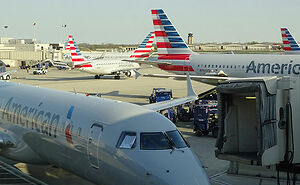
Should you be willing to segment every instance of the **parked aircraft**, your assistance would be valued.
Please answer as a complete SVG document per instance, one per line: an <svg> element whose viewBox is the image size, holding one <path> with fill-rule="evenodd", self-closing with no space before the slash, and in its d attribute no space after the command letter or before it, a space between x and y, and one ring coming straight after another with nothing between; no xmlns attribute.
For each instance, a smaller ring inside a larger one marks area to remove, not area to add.
<svg viewBox="0 0 300 185"><path fill-rule="evenodd" d="M1 91L0 96L0 154L6 158L27 163L46 164L52 164L70 171L97 184L115 185L119 184L126 185L208 185L209 181L200 161L171 121L156 111L188 102L197 99L191 85L190 78L187 76L187 86L188 92L187 97L143 106L97 97L88 97L84 95L54 90L9 82L0 82Z"/></svg>
<svg viewBox="0 0 300 185"><path fill-rule="evenodd" d="M131 77L135 75L135 70L140 69L140 65L137 63L127 62L120 59L115 59L117 60L112 59L106 60L107 59L95 60L87 61L82 55L77 45L74 41L70 40L69 43L71 52L72 62L73 62L75 67L84 72L95 74L95 79L99 79L101 77L99 76L108 75L115 75L115 79L119 79L122 72L123 73L128 77ZM148 58L151 51L152 43L153 45L154 34L151 32L146 38L139 46L130 57L130 58L135 59L141 59Z"/></svg>
<svg viewBox="0 0 300 185"><path fill-rule="evenodd" d="M300 49L299 45L293 37L287 28L281 28L281 32L284 50L286 53L295 54L300 54Z"/></svg>
<svg viewBox="0 0 300 185"><path fill-rule="evenodd" d="M158 57L154 58L150 58L147 60L140 60L139 63L147 63L149 60L151 65L156 64L160 69L175 73L175 75L169 74L143 74L144 76L165 77L171 77L184 78L184 72L189 71L191 74L191 78L195 80L217 85L219 80L226 80L234 78L239 78L261 76L284 76L288 75L295 76L300 76L300 55L282 55L250 54L198 54L190 50L167 16L162 9L155 9L151 11L153 18L153 22L158 53Z"/></svg>

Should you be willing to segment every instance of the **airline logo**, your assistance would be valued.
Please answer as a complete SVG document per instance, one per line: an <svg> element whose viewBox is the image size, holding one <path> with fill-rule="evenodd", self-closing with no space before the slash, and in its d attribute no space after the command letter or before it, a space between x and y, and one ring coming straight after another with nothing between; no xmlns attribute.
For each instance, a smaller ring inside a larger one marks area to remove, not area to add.
<svg viewBox="0 0 300 185"><path fill-rule="evenodd" d="M144 40L138 47L130 57L131 58L148 58L151 51L152 45L153 45L154 37L154 33L152 32L150 32L146 38Z"/></svg>
<svg viewBox="0 0 300 185"><path fill-rule="evenodd" d="M290 32L289 32L287 28L281 28L282 39L283 41L284 50L287 51L300 51L300 47L299 46L292 36Z"/></svg>
<svg viewBox="0 0 300 185"><path fill-rule="evenodd" d="M68 48L68 44L69 45L71 53L72 62L80 62L85 61L85 60L81 53L80 52L79 48L78 47L78 46L74 40L73 36L69 35L69 41L67 46Z"/></svg>
<svg viewBox="0 0 300 185"><path fill-rule="evenodd" d="M65 51L69 51L70 49L70 41L74 41L72 36L70 35L69 34L68 39L65 44Z"/></svg>
<svg viewBox="0 0 300 185"><path fill-rule="evenodd" d="M155 32L155 37L157 46L158 56L158 60L179 61L189 61L189 58L192 52L188 47L167 16L162 9L155 9L151 11L153 19L153 23ZM159 67L164 70L177 71L194 71L192 67L193 66L179 65L167 65L163 64L162 66L160 63Z"/></svg>
<svg viewBox="0 0 300 185"><path fill-rule="evenodd" d="M74 108L74 106L71 106L68 112L67 116L66 125L67 125L65 129L65 133L66 139L68 143L73 144L71 132L71 119Z"/></svg>

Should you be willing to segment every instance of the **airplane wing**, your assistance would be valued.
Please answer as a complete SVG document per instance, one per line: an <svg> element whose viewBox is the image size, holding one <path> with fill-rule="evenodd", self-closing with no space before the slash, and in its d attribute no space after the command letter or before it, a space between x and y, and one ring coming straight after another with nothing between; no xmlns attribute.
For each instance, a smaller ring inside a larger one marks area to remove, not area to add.
<svg viewBox="0 0 300 185"><path fill-rule="evenodd" d="M109 72L113 73L120 72L124 72L128 71L133 70L136 72L136 70L140 69L140 67L132 68L133 67L128 68L130 67L126 68L122 68L122 70L118 69L112 70Z"/></svg>
<svg viewBox="0 0 300 185"><path fill-rule="evenodd" d="M191 79L195 79L212 80L219 80L223 81L225 80L240 79L240 78L229 77L215 76L190 76ZM167 74L140 74L140 76L150 77L167 78L181 78L185 79L186 77L186 75Z"/></svg>
<svg viewBox="0 0 300 185"><path fill-rule="evenodd" d="M133 62L141 64L145 64L157 66L160 64L168 64L172 65L171 64L170 62L159 61L158 62L157 57L150 57L152 58L144 59L124 59L121 61Z"/></svg>
<svg viewBox="0 0 300 185"><path fill-rule="evenodd" d="M143 107L156 111L162 110L165 109L179 105L189 102L197 100L197 96L195 93L191 84L191 82L190 77L188 72L186 76L185 76L187 79L187 95L185 98L181 98L172 100L165 101L151 104L143 105Z"/></svg>

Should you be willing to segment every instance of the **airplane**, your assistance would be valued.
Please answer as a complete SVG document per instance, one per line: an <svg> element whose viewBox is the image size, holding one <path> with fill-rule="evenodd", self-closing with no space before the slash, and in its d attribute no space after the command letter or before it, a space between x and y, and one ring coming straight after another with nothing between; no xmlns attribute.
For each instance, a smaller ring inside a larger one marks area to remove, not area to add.
<svg viewBox="0 0 300 185"><path fill-rule="evenodd" d="M153 9L151 11L153 18L153 22L157 47L158 57L151 57L146 60L140 60L134 62L145 63L149 62L150 65L155 65L161 69L175 74L139 74L143 76L160 77L166 78L170 77L181 78L185 78L184 72L190 72L193 80L199 81L210 84L217 85L221 81L237 78L241 78L263 76L300 76L300 55L293 55L285 54L287 55L245 54L198 54L190 50L167 16L162 9Z"/></svg>
<svg viewBox="0 0 300 185"><path fill-rule="evenodd" d="M284 49L285 53L295 54L299 54L300 53L300 49L299 45L295 40L287 28L281 28L281 32Z"/></svg>
<svg viewBox="0 0 300 185"><path fill-rule="evenodd" d="M92 53L88 55L84 55L85 59L88 60L96 60L103 59L106 53L107 52L103 52L100 56L97 52L97 54L92 54ZM72 35L70 35L69 34L68 39L65 43L65 51L70 51L70 45L71 41L75 44L77 45ZM64 54L64 62L67 62L68 64L72 62L71 54Z"/></svg>
<svg viewBox="0 0 300 185"><path fill-rule="evenodd" d="M10 82L0 82L1 91L0 96L0 155L11 160L34 164L51 164L69 171L97 184L115 185L119 184L126 185L209 185L208 177L200 161L176 127L170 120L157 112L159 110L196 100L197 97L192 87L189 75L187 73L187 97L142 106L98 97L90 97L80 94L55 90Z"/></svg>
<svg viewBox="0 0 300 185"><path fill-rule="evenodd" d="M74 41L70 40L69 42L70 46L72 61L74 64L75 68L76 68L84 72L95 74L95 79L100 79L101 76L106 75L115 75L115 79L120 79L121 72L122 73L123 73L128 77L130 77L135 76L137 68L138 69L140 69L140 65L137 63L127 62L120 59L115 59L117 60L112 59L104 60L106 59L88 61L82 56L79 49L77 45ZM153 45L154 34L151 32L139 46L130 57L132 59L141 59L148 58L151 51L152 43Z"/></svg>

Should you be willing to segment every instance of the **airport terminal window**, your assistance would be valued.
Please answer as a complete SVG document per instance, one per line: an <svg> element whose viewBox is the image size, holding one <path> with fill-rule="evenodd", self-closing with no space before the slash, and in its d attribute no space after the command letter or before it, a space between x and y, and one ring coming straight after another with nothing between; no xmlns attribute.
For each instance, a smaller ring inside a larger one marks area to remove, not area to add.
<svg viewBox="0 0 300 185"><path fill-rule="evenodd" d="M170 131L166 132L168 137L174 145L177 148L184 148L188 146L187 142L183 139L182 135L176 130L172 131Z"/></svg>
<svg viewBox="0 0 300 185"><path fill-rule="evenodd" d="M140 136L140 146L141 150L161 150L172 149L171 144L166 135L162 132L153 132L149 133L141 133Z"/></svg>
<svg viewBox="0 0 300 185"><path fill-rule="evenodd" d="M122 132L122 133L117 144L117 148L126 149L131 149L135 147L136 139L136 133L134 132Z"/></svg>

